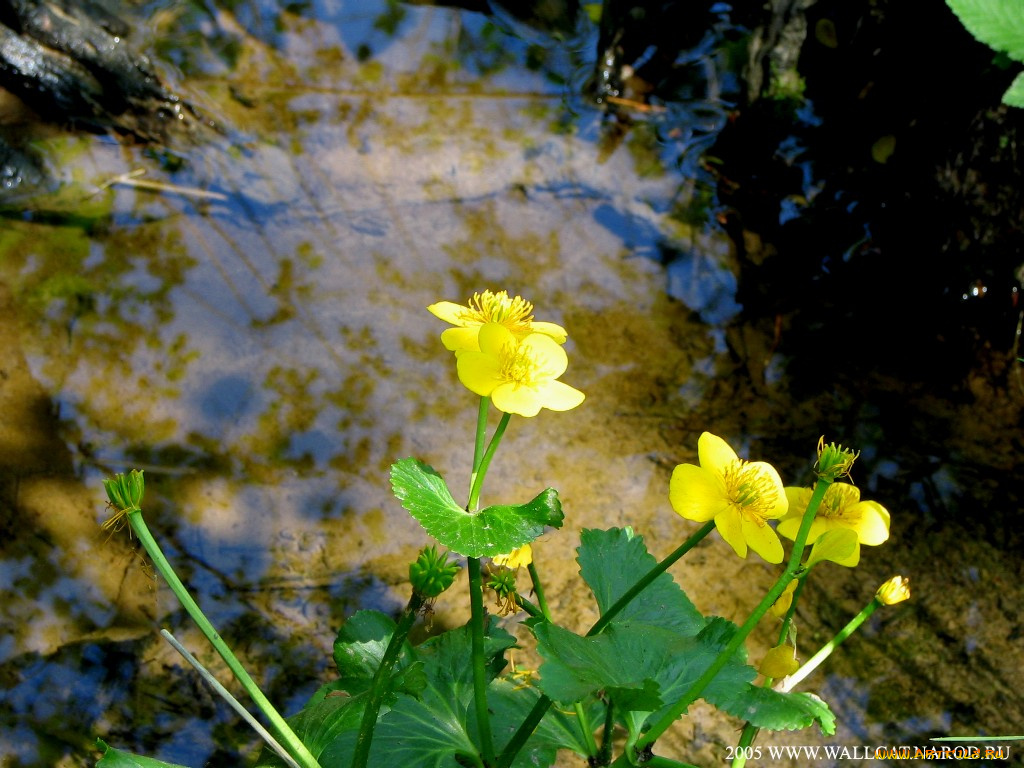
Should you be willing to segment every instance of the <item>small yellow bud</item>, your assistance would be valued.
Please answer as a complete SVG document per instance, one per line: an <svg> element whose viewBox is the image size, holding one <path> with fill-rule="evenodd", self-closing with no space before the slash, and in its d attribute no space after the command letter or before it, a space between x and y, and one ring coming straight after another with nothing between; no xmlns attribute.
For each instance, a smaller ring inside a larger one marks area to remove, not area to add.
<svg viewBox="0 0 1024 768"><path fill-rule="evenodd" d="M776 679L787 677L797 670L800 665L795 656L795 649L786 643L768 650L759 666L759 672L766 677Z"/></svg>
<svg viewBox="0 0 1024 768"><path fill-rule="evenodd" d="M876 592L876 599L885 605L893 605L906 600L910 598L909 579L901 576L894 576L882 585Z"/></svg>

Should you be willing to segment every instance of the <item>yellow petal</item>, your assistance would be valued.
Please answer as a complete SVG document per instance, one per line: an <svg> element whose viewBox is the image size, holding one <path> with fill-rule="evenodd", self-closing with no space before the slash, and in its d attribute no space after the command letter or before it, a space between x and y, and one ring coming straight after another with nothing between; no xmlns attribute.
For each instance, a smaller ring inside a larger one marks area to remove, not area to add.
<svg viewBox="0 0 1024 768"><path fill-rule="evenodd" d="M585 397L584 393L560 381L549 381L537 388L542 407L555 411L566 411L576 407L582 403Z"/></svg>
<svg viewBox="0 0 1024 768"><path fill-rule="evenodd" d="M532 562L532 546L528 543L518 548L514 549L508 554L494 556L492 560L496 565L503 566L514 569L521 567L530 565Z"/></svg>
<svg viewBox="0 0 1024 768"><path fill-rule="evenodd" d="M779 521L776 528L778 534L794 541L798 533L802 518L797 516L788 516L784 519Z"/></svg>
<svg viewBox="0 0 1024 768"><path fill-rule="evenodd" d="M784 488L789 505L789 515L800 518L806 510L809 504L813 494L813 489L805 487L796 487L788 486Z"/></svg>
<svg viewBox="0 0 1024 768"><path fill-rule="evenodd" d="M741 521L742 535L750 548L763 558L767 562L774 564L781 563L784 556L784 551L780 541L774 530L768 524L759 524L742 516Z"/></svg>
<svg viewBox="0 0 1024 768"><path fill-rule="evenodd" d="M701 467L715 471L721 472L739 458L733 449L721 438L708 432L703 432L698 441L698 456Z"/></svg>
<svg viewBox="0 0 1024 768"><path fill-rule="evenodd" d="M441 340L446 349L456 352L466 350L479 351L478 338L480 326L478 325L467 327L460 327L447 329L441 333Z"/></svg>
<svg viewBox="0 0 1024 768"><path fill-rule="evenodd" d="M551 338L559 344L564 344L567 338L567 333L565 329L558 325L548 322L532 321L530 331L543 334Z"/></svg>
<svg viewBox="0 0 1024 768"><path fill-rule="evenodd" d="M796 671L800 666L794 655L794 648L786 644L768 650L759 666L759 672L766 677L776 679L786 677Z"/></svg>
<svg viewBox="0 0 1024 768"><path fill-rule="evenodd" d="M541 398L535 388L519 385L513 382L502 381L490 393L491 400L495 407L502 412L529 417L536 416L542 406Z"/></svg>
<svg viewBox="0 0 1024 768"><path fill-rule="evenodd" d="M856 510L859 514L859 521L855 528L861 543L872 546L878 545L889 539L890 516L887 510L875 501L863 501L856 506Z"/></svg>
<svg viewBox="0 0 1024 768"><path fill-rule="evenodd" d="M776 469L767 462L750 462L746 465L749 471L754 470L761 481L767 481L771 486L771 491L774 492L775 502L767 509L761 511L761 515L767 519L776 519L784 517L788 511L789 507L788 499L780 477ZM767 492L761 495L767 497Z"/></svg>
<svg viewBox="0 0 1024 768"><path fill-rule="evenodd" d="M470 308L448 301L442 301L428 306L426 309L440 319L453 325L460 326L465 326L466 322L463 318L464 314L468 312Z"/></svg>
<svg viewBox="0 0 1024 768"><path fill-rule="evenodd" d="M457 370L460 381L474 393L484 397L491 396L494 389L504 381L501 375L500 362L496 357L483 352L469 351L464 351L457 356Z"/></svg>
<svg viewBox="0 0 1024 768"><path fill-rule="evenodd" d="M516 344L515 336L506 327L498 323L486 323L480 327L478 338L479 347L482 352L499 357L507 346Z"/></svg>
<svg viewBox="0 0 1024 768"><path fill-rule="evenodd" d="M739 513L731 504L728 509L715 516L716 527L724 540L733 548L737 555L743 558L747 557L747 541L743 534L743 527Z"/></svg>
<svg viewBox="0 0 1024 768"><path fill-rule="evenodd" d="M680 464L674 470L670 480L669 499L674 510L684 518L699 522L706 522L714 518L725 509L728 504L724 494L724 488L720 477L707 470L692 464Z"/></svg>
<svg viewBox="0 0 1024 768"><path fill-rule="evenodd" d="M528 355L536 366L535 377L556 379L564 373L567 367L567 356L565 350L550 337L539 333L530 333L520 343L520 349Z"/></svg>

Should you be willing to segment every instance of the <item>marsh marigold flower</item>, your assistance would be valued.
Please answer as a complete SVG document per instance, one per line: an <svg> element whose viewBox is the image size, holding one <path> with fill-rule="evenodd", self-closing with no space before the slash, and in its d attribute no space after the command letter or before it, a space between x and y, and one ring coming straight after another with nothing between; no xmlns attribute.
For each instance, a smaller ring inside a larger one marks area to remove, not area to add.
<svg viewBox="0 0 1024 768"><path fill-rule="evenodd" d="M722 438L706 432L700 436L698 443L699 466L685 463L676 467L671 478L669 495L672 506L682 517L699 522L713 520L720 534L739 556L746 557L748 546L769 563L781 563L784 554L780 540L767 520L782 518L788 510L788 503L780 477L772 466L764 462L742 461Z"/></svg>
<svg viewBox="0 0 1024 768"><path fill-rule="evenodd" d="M504 324L486 323L479 331L479 351L465 350L457 352L457 366L459 379L470 390L483 397L490 397L495 407L504 412L530 417L535 416L542 407L563 412L578 406L584 399L583 393L564 383L557 380L567 368L567 356L563 348L551 337L541 333L531 333L519 340Z"/></svg>
<svg viewBox="0 0 1024 768"><path fill-rule="evenodd" d="M532 333L544 334L560 344L566 342L567 334L564 328L553 323L533 320L533 304L517 296L510 299L506 291L494 292L486 290L481 293L475 293L466 306L447 301L442 301L426 307L432 314L456 327L444 331L441 336L442 344L451 351L478 350L478 333L483 326L489 323L496 323L502 325L520 340Z"/></svg>
<svg viewBox="0 0 1024 768"><path fill-rule="evenodd" d="M836 482L829 486L818 509L807 538L808 544L813 544L828 531L841 528L852 529L857 535L857 546L849 561L835 560L843 565L854 565L859 561L860 545L877 546L889 538L890 515L882 505L873 501L861 501L859 489L854 485ZM803 516L814 492L810 488L788 487L784 490L789 502L789 513L778 525L778 533L790 539L796 539Z"/></svg>

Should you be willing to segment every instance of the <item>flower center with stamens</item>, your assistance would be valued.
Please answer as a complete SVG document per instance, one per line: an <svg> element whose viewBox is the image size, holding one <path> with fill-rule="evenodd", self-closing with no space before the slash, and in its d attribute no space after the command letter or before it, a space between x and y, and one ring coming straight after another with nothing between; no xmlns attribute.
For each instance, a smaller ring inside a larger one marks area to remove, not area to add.
<svg viewBox="0 0 1024 768"><path fill-rule="evenodd" d="M501 375L506 381L510 381L519 386L529 387L534 385L539 365L527 349L519 345L508 344L503 348L501 356Z"/></svg>
<svg viewBox="0 0 1024 768"><path fill-rule="evenodd" d="M777 490L771 478L757 467L748 462L737 459L724 470L723 475L727 496L749 520L761 526L766 525L766 518L773 511L777 497Z"/></svg>
<svg viewBox="0 0 1024 768"><path fill-rule="evenodd" d="M842 520L847 523L855 524L860 516L852 511L852 507L859 502L859 492L854 486L836 483L830 486L823 498L817 514L822 517L835 520Z"/></svg>
<svg viewBox="0 0 1024 768"><path fill-rule="evenodd" d="M486 290L481 293L474 293L467 309L462 314L462 319L467 322L485 324L489 322L499 323L507 328L514 334L521 336L530 332L533 319L533 304L517 296L510 299L506 291L494 292Z"/></svg>

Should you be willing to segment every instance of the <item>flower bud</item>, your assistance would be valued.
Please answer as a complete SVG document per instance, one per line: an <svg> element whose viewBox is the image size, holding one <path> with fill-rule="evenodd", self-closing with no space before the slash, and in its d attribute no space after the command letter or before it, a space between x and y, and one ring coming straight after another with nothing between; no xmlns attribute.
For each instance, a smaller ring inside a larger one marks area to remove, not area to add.
<svg viewBox="0 0 1024 768"><path fill-rule="evenodd" d="M460 568L458 564L447 560L448 553L439 554L435 546L422 549L416 561L409 565L409 577L414 591L424 597L430 599L436 598L451 586Z"/></svg>
<svg viewBox="0 0 1024 768"><path fill-rule="evenodd" d="M141 511L141 502L144 491L144 484L143 471L134 469L127 475L118 472L113 478L108 478L103 480L104 487L107 493L110 504L118 510L124 512Z"/></svg>
<svg viewBox="0 0 1024 768"><path fill-rule="evenodd" d="M876 592L876 599L885 605L893 605L906 600L910 598L909 579L901 576L894 576L882 585Z"/></svg>
<svg viewBox="0 0 1024 768"><path fill-rule="evenodd" d="M818 442L818 458L816 464L816 471L819 478L827 480L831 482L850 475L853 463L860 453L845 448L835 443L825 445L823 435Z"/></svg>

